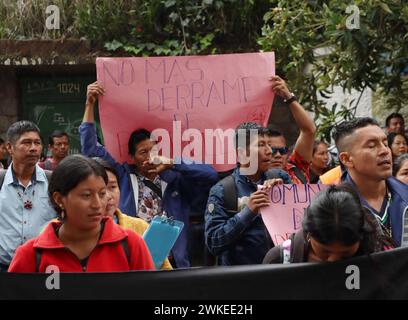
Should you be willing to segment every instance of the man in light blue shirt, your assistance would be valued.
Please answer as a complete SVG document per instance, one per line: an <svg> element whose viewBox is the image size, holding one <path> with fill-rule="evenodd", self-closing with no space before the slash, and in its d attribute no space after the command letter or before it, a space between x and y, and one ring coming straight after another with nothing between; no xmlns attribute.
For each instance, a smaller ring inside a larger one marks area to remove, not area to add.
<svg viewBox="0 0 408 320"><path fill-rule="evenodd" d="M12 159L12 163L9 167L6 173L3 184L0 190L0 267L1 271L6 271L10 263L17 248L28 240L37 236L48 222L57 216L49 203L48 192L48 181L45 173L37 164L41 154L42 149L42 145L39 128L34 124L28 121L19 121L10 126L7 132L7 149Z"/></svg>

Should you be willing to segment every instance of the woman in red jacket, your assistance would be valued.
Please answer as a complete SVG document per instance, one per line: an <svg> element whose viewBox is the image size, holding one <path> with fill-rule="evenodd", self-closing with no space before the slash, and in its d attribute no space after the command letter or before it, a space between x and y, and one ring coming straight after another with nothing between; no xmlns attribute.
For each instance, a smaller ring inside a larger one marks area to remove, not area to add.
<svg viewBox="0 0 408 320"><path fill-rule="evenodd" d="M114 272L136 270L154 270L154 265L146 245L140 236L129 230L124 230L115 224L111 219L103 216L107 203L106 189L107 177L104 168L95 161L81 155L73 155L65 158L53 173L49 186L49 198L59 216L59 221L52 221L39 236L29 241L18 248L9 268L9 272L45 272L48 266L58 267L60 272Z"/></svg>

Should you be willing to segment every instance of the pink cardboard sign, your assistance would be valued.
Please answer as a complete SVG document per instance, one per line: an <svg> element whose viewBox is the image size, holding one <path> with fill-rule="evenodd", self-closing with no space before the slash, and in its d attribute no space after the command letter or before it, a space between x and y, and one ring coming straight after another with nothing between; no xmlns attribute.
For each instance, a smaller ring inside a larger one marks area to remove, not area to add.
<svg viewBox="0 0 408 320"><path fill-rule="evenodd" d="M262 218L267 229L275 245L279 245L289 238L291 234L297 232L302 226L302 222L305 210L318 192L326 187L326 186L318 184L287 184L283 185L276 185L271 188L270 195L271 205L261 209Z"/></svg>
<svg viewBox="0 0 408 320"><path fill-rule="evenodd" d="M185 156L182 150L191 141L191 137L182 136L186 129L198 129L206 145L209 137L204 138L206 129L234 129L242 122L253 121L266 126L270 115L273 99L269 78L275 74L275 65L274 52L266 53L228 54L224 55L126 58L97 58L97 80L105 89L105 95L99 99L99 112L106 148L115 159L120 162L128 161L128 138L133 130L143 128L152 131L161 127L170 133L171 152L172 156ZM235 152L233 146L226 151L216 147L217 134L207 147L201 146L205 150L202 163L216 164L214 158L217 153L223 153L225 161L213 166L219 171L231 169L235 164L227 163L227 155ZM192 160L201 160L191 155ZM178 126L173 121L179 121Z"/></svg>

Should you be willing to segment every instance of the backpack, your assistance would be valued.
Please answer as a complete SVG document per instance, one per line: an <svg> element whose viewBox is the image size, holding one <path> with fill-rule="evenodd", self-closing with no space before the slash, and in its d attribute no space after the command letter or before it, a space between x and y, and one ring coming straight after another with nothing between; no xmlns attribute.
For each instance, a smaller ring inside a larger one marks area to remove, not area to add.
<svg viewBox="0 0 408 320"><path fill-rule="evenodd" d="M230 175L221 180L220 183L222 184L224 191L224 206L228 213L234 214L237 213L238 209L238 199L234 176Z"/></svg>
<svg viewBox="0 0 408 320"><path fill-rule="evenodd" d="M305 176L301 170L296 166L293 169L294 174L302 183L303 184L307 184L308 182Z"/></svg>
<svg viewBox="0 0 408 320"><path fill-rule="evenodd" d="M0 190L1 190L5 177L7 170L1 169L0 170ZM44 171L46 175L47 180L50 181L52 173L52 171L46 170L44 170Z"/></svg>
<svg viewBox="0 0 408 320"><path fill-rule="evenodd" d="M306 249L306 244L304 238L303 232L298 232L296 233L292 233L290 237L279 246L280 252L280 263L286 264L287 263L300 263L305 262L304 257Z"/></svg>

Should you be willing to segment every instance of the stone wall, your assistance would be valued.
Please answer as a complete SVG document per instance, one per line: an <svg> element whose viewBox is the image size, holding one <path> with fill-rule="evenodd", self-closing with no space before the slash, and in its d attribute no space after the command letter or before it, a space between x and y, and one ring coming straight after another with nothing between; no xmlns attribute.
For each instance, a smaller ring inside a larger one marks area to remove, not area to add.
<svg viewBox="0 0 408 320"><path fill-rule="evenodd" d="M0 39L0 65L13 65L17 66L34 65L42 65L81 64L94 63L97 56L105 55L103 53L91 50L91 45L89 40L66 39L64 40L23 40L17 41Z"/></svg>

